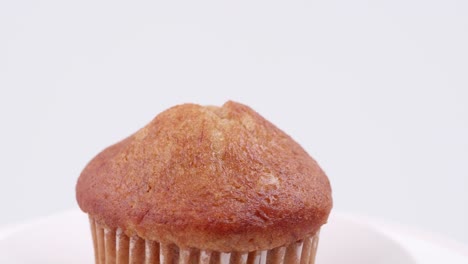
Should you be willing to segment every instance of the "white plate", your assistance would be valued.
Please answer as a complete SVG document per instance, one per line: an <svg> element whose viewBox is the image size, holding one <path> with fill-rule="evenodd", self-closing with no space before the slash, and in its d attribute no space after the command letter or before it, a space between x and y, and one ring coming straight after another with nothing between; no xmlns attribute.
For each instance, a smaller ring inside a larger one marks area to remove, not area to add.
<svg viewBox="0 0 468 264"><path fill-rule="evenodd" d="M87 216L77 210L73 210L39 220L7 237L0 241L0 263L21 264L41 263L48 264L74 264L93 263L92 244ZM343 216L334 214L321 232L318 257L317 263L336 264L350 263L369 264L411 264L415 263L405 250L386 236L363 224L359 224L350 220Z"/></svg>

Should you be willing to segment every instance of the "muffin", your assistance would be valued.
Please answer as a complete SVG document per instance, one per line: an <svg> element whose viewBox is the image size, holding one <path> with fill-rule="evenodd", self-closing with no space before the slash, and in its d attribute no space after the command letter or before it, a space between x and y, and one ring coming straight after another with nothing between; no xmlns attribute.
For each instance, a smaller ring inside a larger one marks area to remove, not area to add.
<svg viewBox="0 0 468 264"><path fill-rule="evenodd" d="M331 187L327 177L316 161L310 157L304 149L289 136L247 106L230 101L221 107L186 104L175 106L159 114L147 125L129 137L107 148L90 161L79 177L76 188L76 198L81 209L89 215L96 263L192 263L221 264L234 263L314 263L320 228L326 223L332 206Z"/></svg>

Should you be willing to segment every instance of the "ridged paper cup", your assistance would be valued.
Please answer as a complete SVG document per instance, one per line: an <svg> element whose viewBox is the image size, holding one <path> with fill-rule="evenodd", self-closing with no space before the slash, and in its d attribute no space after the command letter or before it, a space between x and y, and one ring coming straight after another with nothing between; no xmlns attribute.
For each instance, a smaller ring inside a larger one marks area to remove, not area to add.
<svg viewBox="0 0 468 264"><path fill-rule="evenodd" d="M137 236L128 237L120 228L114 229L106 228L90 217L90 220L96 264L207 264L314 264L319 237L319 232L296 242L272 249L266 250L247 252L225 252L211 251L193 248L181 248L174 244L163 244L156 241L146 240Z"/></svg>

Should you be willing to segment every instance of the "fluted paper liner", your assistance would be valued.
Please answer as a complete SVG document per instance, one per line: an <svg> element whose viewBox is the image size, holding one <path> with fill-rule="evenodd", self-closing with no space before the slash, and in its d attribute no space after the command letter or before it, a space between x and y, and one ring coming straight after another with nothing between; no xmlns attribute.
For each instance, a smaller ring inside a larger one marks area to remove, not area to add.
<svg viewBox="0 0 468 264"><path fill-rule="evenodd" d="M319 232L296 242L269 250L256 251L250 252L221 252L190 248L180 248L174 244L163 244L156 241L146 240L137 236L129 237L120 229L109 229L102 226L90 217L90 221L93 241L95 260L95 264L314 264L319 236Z"/></svg>

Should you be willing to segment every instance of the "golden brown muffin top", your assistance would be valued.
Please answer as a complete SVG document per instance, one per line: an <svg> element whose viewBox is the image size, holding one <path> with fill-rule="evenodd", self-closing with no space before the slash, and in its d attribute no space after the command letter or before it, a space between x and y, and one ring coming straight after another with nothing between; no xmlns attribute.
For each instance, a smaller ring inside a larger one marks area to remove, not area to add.
<svg viewBox="0 0 468 264"><path fill-rule="evenodd" d="M221 251L248 251L269 249L296 241L314 233L326 222L332 206L331 188L327 177L315 161L289 136L247 106L230 101L219 107L185 104L173 107L156 116L149 124L131 136L101 152L88 164L79 177L76 189L77 200L82 210L110 228L121 228L125 233L164 243L174 243L181 247L190 247Z"/></svg>

